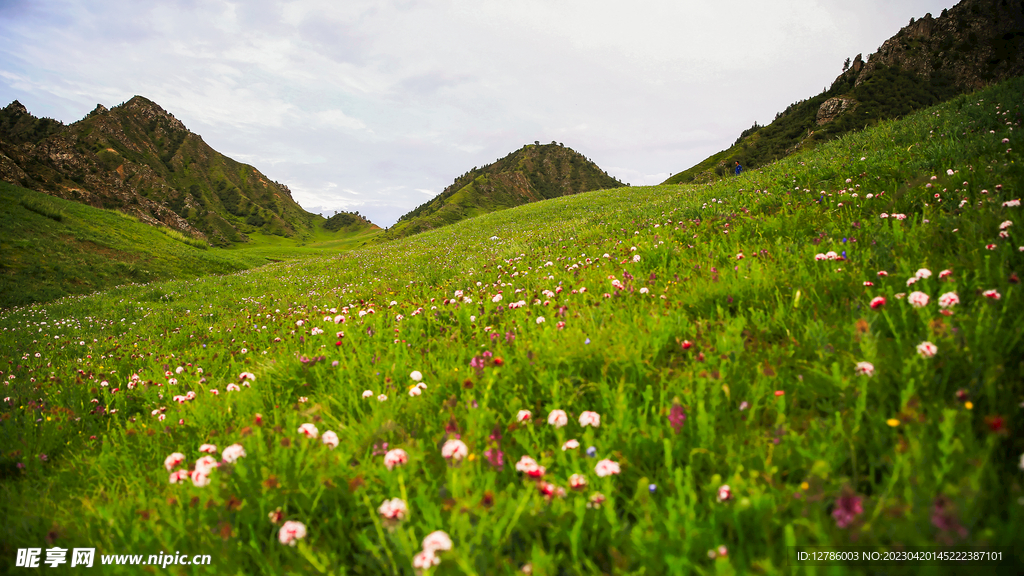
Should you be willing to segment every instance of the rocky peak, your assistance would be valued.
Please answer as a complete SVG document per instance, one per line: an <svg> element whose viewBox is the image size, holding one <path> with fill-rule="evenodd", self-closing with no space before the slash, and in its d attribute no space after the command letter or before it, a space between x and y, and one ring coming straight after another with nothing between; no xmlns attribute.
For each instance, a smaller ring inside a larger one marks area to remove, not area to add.
<svg viewBox="0 0 1024 576"><path fill-rule="evenodd" d="M14 115L22 115L29 114L28 110L17 100L15 100L2 110L7 114Z"/></svg>
<svg viewBox="0 0 1024 576"><path fill-rule="evenodd" d="M109 112L107 108L101 104L98 103L94 109L87 115L90 117L106 113Z"/></svg>
<svg viewBox="0 0 1024 576"><path fill-rule="evenodd" d="M169 124L171 129L188 131L182 122L177 119L171 114L154 102L143 97L136 95L125 103L114 108L133 114L146 122L157 120L164 120Z"/></svg>

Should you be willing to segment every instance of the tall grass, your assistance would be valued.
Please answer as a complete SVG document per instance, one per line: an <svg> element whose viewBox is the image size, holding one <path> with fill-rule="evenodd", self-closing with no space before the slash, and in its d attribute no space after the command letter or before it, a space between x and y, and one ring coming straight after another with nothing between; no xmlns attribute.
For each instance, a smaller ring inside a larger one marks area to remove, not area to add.
<svg viewBox="0 0 1024 576"><path fill-rule="evenodd" d="M873 573L874 566L797 567L792 547L818 545L897 550L910 546L1002 548L1005 564L980 570L1013 570L1024 530L1020 437L1024 316L1020 296L1019 192L1023 183L1019 155L1020 78L712 185L628 187L529 204L329 258L307 257L230 275L136 286L0 313L0 354L7 399L0 410L0 509L5 517L0 556L14 558L19 547L96 547L99 554L212 554L215 567L179 569L183 573L412 574L426 536L442 529L454 543L430 574ZM171 470L200 470L198 478L170 484L165 459L176 452L185 458ZM202 476L201 445L212 444L219 467ZM288 546L285 521L302 523L306 535ZM407 505L403 518L389 518L385 502L398 497ZM409 462L388 468L385 454L403 449ZM564 427L548 424L558 409L568 413ZM962 568L915 566L909 569L948 573ZM590 410L600 415L599 426L580 424ZM237 442L246 453L235 461L227 448Z"/></svg>

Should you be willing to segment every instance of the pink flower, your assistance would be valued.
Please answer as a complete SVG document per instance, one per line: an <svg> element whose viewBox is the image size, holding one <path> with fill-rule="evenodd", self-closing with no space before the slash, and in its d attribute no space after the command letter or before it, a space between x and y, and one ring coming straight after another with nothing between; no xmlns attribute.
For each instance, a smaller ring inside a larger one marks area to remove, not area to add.
<svg viewBox="0 0 1024 576"><path fill-rule="evenodd" d="M390 500L384 500L382 504L378 509L379 514L383 517L390 520L403 520L406 516L408 512L407 505L401 498L394 498Z"/></svg>
<svg viewBox="0 0 1024 576"><path fill-rule="evenodd" d="M984 247L989 250L995 250L997 247L997 245L995 244L988 244Z"/></svg>
<svg viewBox="0 0 1024 576"><path fill-rule="evenodd" d="M217 446L210 444L202 444L199 449L200 452L205 453L212 454L217 452Z"/></svg>
<svg viewBox="0 0 1024 576"><path fill-rule="evenodd" d="M311 423L303 423L298 429L299 433L304 435L308 438L315 439L319 436L319 433L317 427Z"/></svg>
<svg viewBox="0 0 1024 576"><path fill-rule="evenodd" d="M246 456L246 453L244 449L241 445L236 443L225 448L222 452L222 457L225 462L229 463L233 463L239 459Z"/></svg>
<svg viewBox="0 0 1024 576"><path fill-rule="evenodd" d="M572 449L578 449L580 445L578 441L574 439L568 439L562 446L562 450L565 451Z"/></svg>
<svg viewBox="0 0 1024 576"><path fill-rule="evenodd" d="M862 375L870 377L874 375L875 370L873 364L866 362L858 362L855 368L856 373Z"/></svg>
<svg viewBox="0 0 1024 576"><path fill-rule="evenodd" d="M197 469L191 472L191 479L195 487L203 487L208 486L210 482L208 474Z"/></svg>
<svg viewBox="0 0 1024 576"><path fill-rule="evenodd" d="M557 429L566 425L568 420L566 413L562 410L557 410L557 409L550 412L547 420L549 425L554 425Z"/></svg>
<svg viewBox="0 0 1024 576"><path fill-rule="evenodd" d="M180 482L183 482L190 477L190 471L182 469L175 471L170 474L169 481L172 484L176 484Z"/></svg>
<svg viewBox="0 0 1024 576"><path fill-rule="evenodd" d="M937 352L937 346L928 341L920 343L917 347L917 352L923 357L928 358L933 357Z"/></svg>
<svg viewBox="0 0 1024 576"><path fill-rule="evenodd" d="M369 398L373 396L373 392L370 390L364 390L362 394L362 398Z"/></svg>
<svg viewBox="0 0 1024 576"><path fill-rule="evenodd" d="M427 569L437 565L440 563L440 559L435 554L433 550L423 550L414 556L413 561L413 567L417 569Z"/></svg>
<svg viewBox="0 0 1024 576"><path fill-rule="evenodd" d="M249 372L241 372L238 377L240 381L247 381L251 382L255 380L255 375Z"/></svg>
<svg viewBox="0 0 1024 576"><path fill-rule="evenodd" d="M541 466L531 457L525 455L521 457L520 461L516 463L516 470L527 474L532 477L539 477L543 476L546 470L545 467Z"/></svg>
<svg viewBox="0 0 1024 576"><path fill-rule="evenodd" d="M195 466L195 470L205 475L210 473L215 468L220 465L217 459L209 455L205 455L197 460Z"/></svg>
<svg viewBox="0 0 1024 576"><path fill-rule="evenodd" d="M1001 295L996 289L990 289L992 290L987 290L982 293L985 297L990 299L997 300L1001 299Z"/></svg>
<svg viewBox="0 0 1024 576"><path fill-rule="evenodd" d="M916 308L920 308L926 306L929 302L929 296L924 293L919 291L915 291L910 294L907 298L908 302Z"/></svg>
<svg viewBox="0 0 1024 576"><path fill-rule="evenodd" d="M296 521L286 521L279 531L278 539L283 544L295 546L298 540L304 538L306 535L306 528L303 523Z"/></svg>
<svg viewBox="0 0 1024 576"><path fill-rule="evenodd" d="M939 274L939 279L943 279L952 275L952 271L948 269L944 269L946 270L942 270Z"/></svg>
<svg viewBox="0 0 1024 576"><path fill-rule="evenodd" d="M620 473L620 468L619 464L609 459L600 460L595 467L595 472L599 477L603 477Z"/></svg>
<svg viewBox="0 0 1024 576"><path fill-rule="evenodd" d="M519 410L516 416L516 422L528 422L532 417L532 413L528 410Z"/></svg>
<svg viewBox="0 0 1024 576"><path fill-rule="evenodd" d="M451 459L455 461L460 461L468 455L468 448L466 444L460 440L456 439L449 439L442 447L442 456L446 459Z"/></svg>
<svg viewBox="0 0 1024 576"><path fill-rule="evenodd" d="M585 427L589 425L595 427L595 428L600 426L600 416L598 413L591 411L585 411L580 414L579 421L580 425Z"/></svg>
<svg viewBox="0 0 1024 576"><path fill-rule="evenodd" d="M570 476L569 481L570 487L574 489L582 489L587 485L587 481L585 477L579 474L574 474Z"/></svg>
<svg viewBox="0 0 1024 576"><path fill-rule="evenodd" d="M922 268L915 273L915 277L919 279L924 279L929 278L932 274L930 270Z"/></svg>
<svg viewBox="0 0 1024 576"><path fill-rule="evenodd" d="M339 445L340 441L338 435L333 431L328 430L324 433L321 438L323 444L327 445L330 449L334 449Z"/></svg>
<svg viewBox="0 0 1024 576"><path fill-rule="evenodd" d="M861 498L851 493L847 493L840 497L836 503L832 515L836 522L838 528L845 528L851 524L857 516L863 513Z"/></svg>
<svg viewBox="0 0 1024 576"><path fill-rule="evenodd" d="M941 308L949 308L960 303L958 296L955 292L948 292L941 295L938 300L938 303Z"/></svg>
<svg viewBox="0 0 1024 576"><path fill-rule="evenodd" d="M600 508L601 504L607 499L601 492L597 492L592 494L587 504L587 508Z"/></svg>
<svg viewBox="0 0 1024 576"><path fill-rule="evenodd" d="M717 498L718 502L722 502L730 500L732 497L731 488L727 485L722 485L717 492Z"/></svg>
<svg viewBox="0 0 1024 576"><path fill-rule="evenodd" d="M887 271L883 270L877 272L877 276L882 277L884 277L888 276L888 275Z"/></svg>
<svg viewBox="0 0 1024 576"><path fill-rule="evenodd" d="M869 287L873 286L874 285L873 282L869 281L864 281L863 284L864 286Z"/></svg>
<svg viewBox="0 0 1024 576"><path fill-rule="evenodd" d="M438 530L427 535L422 542L423 551L430 551L435 552L440 550L444 551L452 549L453 545L452 541L445 531Z"/></svg>
<svg viewBox="0 0 1024 576"><path fill-rule="evenodd" d="M170 471L175 467L183 463L186 457L183 454L175 452L168 456L165 460L164 465L167 470Z"/></svg>
<svg viewBox="0 0 1024 576"><path fill-rule="evenodd" d="M1007 221L1002 222L999 227L1000 230L1005 230L1007 229L1013 225L1012 221L1007 220Z"/></svg>
<svg viewBox="0 0 1024 576"><path fill-rule="evenodd" d="M825 254L821 253L817 253L814 257L816 261L822 261L827 259Z"/></svg>
<svg viewBox="0 0 1024 576"><path fill-rule="evenodd" d="M408 455L403 449L393 449L386 453L384 457L384 463L388 470L392 470L397 465L404 465L408 460Z"/></svg>
<svg viewBox="0 0 1024 576"><path fill-rule="evenodd" d="M236 384L232 383L230 383L226 386L226 390L229 392L233 392L240 391L240 387Z"/></svg>
<svg viewBox="0 0 1024 576"><path fill-rule="evenodd" d="M881 296L877 296L871 300L870 305L872 309L877 309L883 306L886 302L885 298Z"/></svg>

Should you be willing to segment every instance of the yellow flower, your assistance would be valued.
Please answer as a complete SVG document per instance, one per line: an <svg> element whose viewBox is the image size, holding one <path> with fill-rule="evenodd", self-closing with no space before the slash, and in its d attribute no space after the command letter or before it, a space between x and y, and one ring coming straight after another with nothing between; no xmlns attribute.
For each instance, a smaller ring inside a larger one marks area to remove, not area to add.
<svg viewBox="0 0 1024 576"><path fill-rule="evenodd" d="M468 460L470 461L474 461L476 459L476 455L474 454L469 454L468 456Z"/></svg>
<svg viewBox="0 0 1024 576"><path fill-rule="evenodd" d="M801 483L800 488L805 491L809 489L809 483L805 481Z"/></svg>
<svg viewBox="0 0 1024 576"><path fill-rule="evenodd" d="M900 425L900 421L899 420L894 418L890 418L885 422L891 427L896 427Z"/></svg>
<svg viewBox="0 0 1024 576"><path fill-rule="evenodd" d="M973 403L969 401L966 401L964 405L966 409L971 410L973 409Z"/></svg>

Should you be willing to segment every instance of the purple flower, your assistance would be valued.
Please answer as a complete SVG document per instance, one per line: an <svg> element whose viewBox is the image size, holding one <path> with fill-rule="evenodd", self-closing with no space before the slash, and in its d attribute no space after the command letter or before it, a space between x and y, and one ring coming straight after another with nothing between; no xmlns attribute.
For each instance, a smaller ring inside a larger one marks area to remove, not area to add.
<svg viewBox="0 0 1024 576"><path fill-rule="evenodd" d="M678 398L675 398L668 417L670 423L676 434L680 433L687 417Z"/></svg>
<svg viewBox="0 0 1024 576"><path fill-rule="evenodd" d="M836 521L838 528L846 528L854 521L856 517L863 513L862 502L862 498L847 488L842 496L837 499L832 515Z"/></svg>
<svg viewBox="0 0 1024 576"><path fill-rule="evenodd" d="M490 448L484 452L484 454L490 464L494 467L499 469L503 468L504 458L503 451L498 448Z"/></svg>

